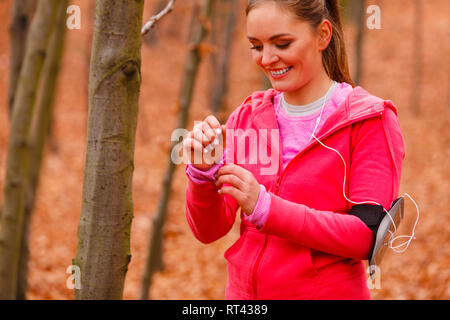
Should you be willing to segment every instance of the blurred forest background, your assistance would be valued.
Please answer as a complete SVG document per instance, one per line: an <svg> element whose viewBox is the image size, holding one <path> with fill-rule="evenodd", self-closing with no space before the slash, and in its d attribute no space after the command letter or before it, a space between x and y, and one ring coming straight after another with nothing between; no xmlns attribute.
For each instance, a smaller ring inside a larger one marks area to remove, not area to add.
<svg viewBox="0 0 450 320"><path fill-rule="evenodd" d="M369 30L364 24L369 15L364 12L362 30L360 16L350 9L351 0L343 1L346 43L352 72L356 75L358 62L358 40L362 45L360 55L360 85L373 94L393 101L399 111L399 118L406 144L406 158L403 166L400 193L408 192L420 206L420 219L416 231L416 239L404 254L388 251L381 267L381 289L372 289L373 299L450 299L450 227L447 223L450 218L450 41L450 2L446 0L369 0L366 5L376 4L381 10L381 29ZM81 29L67 31L54 109L54 121L41 172L41 178L30 229L30 258L27 299L73 299L73 291L65 286L69 275L65 272L75 256L77 247L77 229L80 218L85 157L88 103L88 85L95 4L94 0L72 0L81 10ZM161 20L142 40L142 83L140 92L133 181L134 216L131 231L131 260L125 282L124 299L138 299L154 214L157 208L170 151L172 131L177 127L178 100L193 27L197 22L202 0L178 0L172 12ZM224 252L239 236L239 217L229 235L209 245L203 245L194 238L186 222L184 207L186 180L183 166L179 166L174 175L167 218L163 231L163 270L155 274L150 289L151 299L223 299L227 275ZM263 89L268 85L251 59L245 28L245 0L238 0L235 10L227 76L227 93L221 104L220 116L224 119L253 91ZM219 79L218 62L226 41L223 30L226 24L228 6L218 0L209 23L212 31L201 47L202 58L189 116L188 129L192 128L194 121L203 119L212 112L214 85ZM8 96L10 61L10 26L12 0L0 0L0 145L0 191L4 188L6 157L9 134ZM406 215L398 234L409 234L416 218L415 206L406 198ZM144 21L162 9L167 1L146 0L144 10Z"/></svg>

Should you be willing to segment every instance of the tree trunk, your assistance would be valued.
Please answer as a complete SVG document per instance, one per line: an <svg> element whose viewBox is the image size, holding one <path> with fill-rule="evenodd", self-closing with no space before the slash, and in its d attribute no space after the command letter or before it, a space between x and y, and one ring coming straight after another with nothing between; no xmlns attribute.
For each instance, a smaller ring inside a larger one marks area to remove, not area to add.
<svg viewBox="0 0 450 320"><path fill-rule="evenodd" d="M422 47L423 40L421 35L422 29L422 12L423 8L421 0L414 0L414 49L414 60L413 77L411 99L411 111L413 115L417 116L420 112L421 89L422 67L422 63L423 51Z"/></svg>
<svg viewBox="0 0 450 320"><path fill-rule="evenodd" d="M214 63L214 68L215 80L213 84L211 103L212 112L217 116L223 105L227 90L227 86L229 63L231 52L232 39L236 18L236 10L237 4L236 0L222 0L225 8L224 12L216 13L218 14L225 15L225 25L219 29L218 35L222 35L223 39L219 39L219 49L217 55L216 63Z"/></svg>
<svg viewBox="0 0 450 320"><path fill-rule="evenodd" d="M16 299L19 258L23 227L25 203L26 181L28 174L29 145L28 141L35 98L46 52L47 45L57 8L58 0L40 0L38 5L37 12L31 26L27 42L23 65L14 102L11 124L7 159L3 209L0 224L0 299Z"/></svg>
<svg viewBox="0 0 450 320"><path fill-rule="evenodd" d="M356 51L355 66L355 71L353 79L356 85L361 85L361 80L363 72L363 50L365 23L365 16L366 0L352 0L351 3L352 4L353 18L357 27L356 46L355 53Z"/></svg>
<svg viewBox="0 0 450 320"><path fill-rule="evenodd" d="M131 258L130 249L130 235L133 212L132 189L132 178L134 167L134 151L137 120L139 91L141 82L140 70L141 60L140 52L141 42L140 30L142 25L143 8L144 0L102 0L96 2L96 8L89 86L89 106L86 160L84 177L82 209L78 230L78 246L74 265L80 268L81 289L75 288L75 299L122 299L126 271Z"/></svg>
<svg viewBox="0 0 450 320"><path fill-rule="evenodd" d="M31 214L34 207L36 192L38 187L40 171L42 162L45 142L48 136L52 119L54 97L63 49L65 36L66 10L68 4L68 0L59 0L57 12L57 17L52 32L43 69L40 90L40 100L34 116L29 139L30 153L29 169L27 182L24 220L22 232L22 239L19 263L19 272L16 299L21 300L26 299L28 265L29 247L28 241L31 218Z"/></svg>
<svg viewBox="0 0 450 320"><path fill-rule="evenodd" d="M17 83L20 75L25 51L26 39L31 19L32 14L35 8L36 0L15 0L12 5L10 29L10 68L8 96L9 114L11 118L14 101L14 97L17 87Z"/></svg>
<svg viewBox="0 0 450 320"><path fill-rule="evenodd" d="M147 256L145 268L142 280L141 299L149 299L149 290L152 280L153 274L158 270L163 269L162 256L163 228L167 213L167 208L170 197L171 184L175 170L175 166L169 155L168 168L164 177L160 199L158 204L157 211L154 215L153 219L151 236L149 240L149 251ZM200 46L206 37L209 31L208 25L212 10L213 0L204 0L204 5L199 20L196 31L193 35L191 43L192 48L187 59L183 83L179 99L180 110L177 128L186 128L189 110L192 99L198 69L201 59L200 50ZM172 144L172 149L177 142Z"/></svg>

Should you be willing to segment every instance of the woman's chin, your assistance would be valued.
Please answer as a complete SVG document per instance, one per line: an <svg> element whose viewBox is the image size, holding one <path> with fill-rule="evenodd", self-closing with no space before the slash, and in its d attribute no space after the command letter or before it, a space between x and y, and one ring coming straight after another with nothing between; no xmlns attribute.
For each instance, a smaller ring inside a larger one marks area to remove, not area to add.
<svg viewBox="0 0 450 320"><path fill-rule="evenodd" d="M271 81L272 87L272 88L278 91L283 92L287 92L292 91L292 90L291 86L274 81L272 83Z"/></svg>

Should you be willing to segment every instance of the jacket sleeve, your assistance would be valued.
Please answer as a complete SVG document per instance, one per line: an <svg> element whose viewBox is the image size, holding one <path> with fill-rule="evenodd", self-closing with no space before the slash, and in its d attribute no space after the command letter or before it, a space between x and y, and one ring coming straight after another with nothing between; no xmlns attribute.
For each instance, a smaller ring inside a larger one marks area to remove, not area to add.
<svg viewBox="0 0 450 320"><path fill-rule="evenodd" d="M227 234L232 227L235 221L238 205L235 199L228 195L220 195L217 188L213 182L197 183L192 181L188 175L188 182L186 192L186 215L188 223L195 237L200 241L204 243L210 243L218 239Z"/></svg>
<svg viewBox="0 0 450 320"><path fill-rule="evenodd" d="M189 226L196 238L203 243L207 244L217 240L227 234L232 227L235 221L237 211L239 206L236 200L232 197L228 195L219 194L218 190L213 181L200 183L195 181L187 174L188 181L186 191L186 207L185 205L186 216ZM235 128L237 115L240 109L238 107L230 116L226 124L227 129Z"/></svg>
<svg viewBox="0 0 450 320"><path fill-rule="evenodd" d="M319 211L301 204L287 201L271 193L271 206L267 220L261 231L290 239L304 246L321 251L340 256L361 260L367 259L373 242L373 233L365 223L356 216L350 215L346 212L340 213L328 211ZM402 144L399 148L389 148L390 144L395 143L403 144L403 140L389 142L383 126L382 117L376 117L358 123L353 127L351 143L351 162L349 172L348 198L354 202L375 201L388 210L398 191L401 163L404 156ZM398 120L392 114L388 114L394 122ZM393 164L393 159L399 159L398 163ZM392 152L401 152L393 157Z"/></svg>

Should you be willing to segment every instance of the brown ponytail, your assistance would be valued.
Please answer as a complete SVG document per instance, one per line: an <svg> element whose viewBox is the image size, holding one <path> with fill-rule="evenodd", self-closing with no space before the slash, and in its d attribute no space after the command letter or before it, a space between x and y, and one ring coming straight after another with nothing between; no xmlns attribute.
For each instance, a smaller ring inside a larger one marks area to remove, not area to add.
<svg viewBox="0 0 450 320"><path fill-rule="evenodd" d="M329 14L329 19L332 25L332 36L329 44L326 50L324 50L322 59L325 70L331 79L341 82L346 82L350 84L354 87L355 86L351 78L348 65L348 60L345 45L338 0L325 0L327 10Z"/></svg>
<svg viewBox="0 0 450 320"><path fill-rule="evenodd" d="M328 19L332 26L332 36L329 44L322 54L322 60L325 71L332 80L339 82L346 82L354 86L355 85L350 76L342 26L338 0L248 0L248 5L246 11L247 15L250 10L263 3L271 1L291 10L300 20L309 22L315 29L324 19Z"/></svg>

